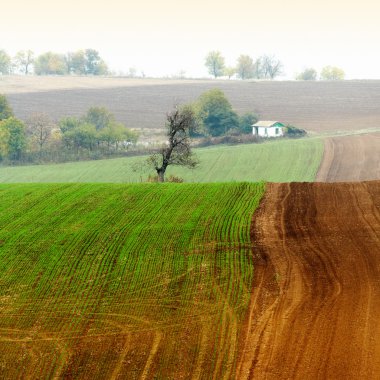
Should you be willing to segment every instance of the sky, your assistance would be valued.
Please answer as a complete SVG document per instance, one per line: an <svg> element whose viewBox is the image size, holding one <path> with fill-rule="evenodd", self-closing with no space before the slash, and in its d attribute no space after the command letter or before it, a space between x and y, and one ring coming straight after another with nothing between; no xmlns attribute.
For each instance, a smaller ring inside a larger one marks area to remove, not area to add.
<svg viewBox="0 0 380 380"><path fill-rule="evenodd" d="M205 57L209 51L219 50L225 58L227 64L233 66L240 54L247 54L255 58L263 54L274 55L284 63L285 79L293 79L296 73L307 67L313 67L319 70L326 65L334 65L345 69L347 79L380 78L380 23L377 18L380 13L380 2L373 0L235 0L231 1L213 0L64 0L14 0L10 1L0 0L0 48L13 55L20 50L31 49L37 54L47 51L63 53L80 49L91 48L97 49L113 71L127 72L131 66L148 76L174 76L183 70L188 77L204 77L208 75L204 65Z"/></svg>

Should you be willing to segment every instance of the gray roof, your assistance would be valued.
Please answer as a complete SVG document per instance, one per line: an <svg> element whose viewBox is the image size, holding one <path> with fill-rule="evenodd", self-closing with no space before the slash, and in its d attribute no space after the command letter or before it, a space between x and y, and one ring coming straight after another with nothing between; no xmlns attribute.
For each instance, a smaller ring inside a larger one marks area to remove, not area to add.
<svg viewBox="0 0 380 380"><path fill-rule="evenodd" d="M278 123L282 125L283 125L283 124L277 121L258 121L257 123L252 125L252 127L271 127L277 123Z"/></svg>

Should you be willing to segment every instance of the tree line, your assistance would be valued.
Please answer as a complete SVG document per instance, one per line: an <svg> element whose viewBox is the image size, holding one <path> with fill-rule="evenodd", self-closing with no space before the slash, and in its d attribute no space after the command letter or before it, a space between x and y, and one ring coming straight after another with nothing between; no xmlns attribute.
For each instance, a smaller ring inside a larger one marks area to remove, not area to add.
<svg viewBox="0 0 380 380"><path fill-rule="evenodd" d="M96 159L123 154L127 151L134 152L138 138L138 134L116 120L113 114L103 107L91 107L82 117L65 117L55 122L48 116L42 113L34 113L23 121L16 118L5 96L0 95L0 161L6 164L23 163L61 162L86 159ZM250 113L239 115L234 111L231 104L223 92L219 89L212 89L201 94L196 101L182 106L181 117L186 116L189 138L199 141L226 136L230 138L234 136L251 135L253 125L258 119L257 115ZM191 126L189 122L191 118Z"/></svg>
<svg viewBox="0 0 380 380"><path fill-rule="evenodd" d="M209 74L216 78L224 76L230 78L236 75L239 78L243 80L248 79L269 79L271 80L283 74L283 65L281 61L274 56L268 55L262 55L255 60L248 55L240 55L238 58L235 66L226 66L224 58L220 51L210 51L205 59L205 65L207 68ZM341 68L333 66L325 66L321 71L319 78L322 80L343 80L345 77L345 73ZM306 68L300 73L296 75L295 80L318 80L318 72L313 68Z"/></svg>
<svg viewBox="0 0 380 380"><path fill-rule="evenodd" d="M325 66L321 71L319 75L320 80L344 80L345 76L345 74L344 70L338 67L332 66ZM296 80L313 81L317 80L318 78L318 71L313 68L306 68L300 73L296 75Z"/></svg>
<svg viewBox="0 0 380 380"><path fill-rule="evenodd" d="M226 66L225 59L219 51L212 51L206 56L205 65L207 67L209 74L217 78L223 76L230 78L235 75L242 80L249 79L273 79L282 74L283 74L283 65L281 61L274 56L266 55L261 56L254 60L251 56L242 54L238 58L235 66Z"/></svg>
<svg viewBox="0 0 380 380"><path fill-rule="evenodd" d="M73 52L69 52L65 54L61 54L49 51L35 57L34 51L28 50L19 51L13 58L4 50L0 50L0 74L6 75L13 74L22 74L27 75L33 73L37 75L105 75L109 73L107 65L100 55L98 51L93 49L86 49Z"/></svg>
<svg viewBox="0 0 380 380"><path fill-rule="evenodd" d="M137 142L138 137L137 133L127 128L122 123L117 122L113 114L103 107L91 107L83 117L65 117L55 123L46 115L42 113L33 114L24 122L16 118L5 96L0 95L0 161L7 163L23 163L58 162L82 159L100 158L124 152Z"/></svg>

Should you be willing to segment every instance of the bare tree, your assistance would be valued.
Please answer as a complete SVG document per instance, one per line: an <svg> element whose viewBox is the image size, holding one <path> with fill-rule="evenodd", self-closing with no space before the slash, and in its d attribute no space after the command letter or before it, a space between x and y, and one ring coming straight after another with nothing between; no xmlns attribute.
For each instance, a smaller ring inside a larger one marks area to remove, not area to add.
<svg viewBox="0 0 380 380"><path fill-rule="evenodd" d="M179 108L175 106L174 110L167 114L166 121L167 135L168 139L167 144L162 147L159 151L148 158L148 162L157 172L159 182L164 182L166 169L170 165L174 165L183 166L189 168L195 168L199 162L191 150L189 133L192 128L193 130L195 123L195 117L193 111L190 107Z"/></svg>
<svg viewBox="0 0 380 380"><path fill-rule="evenodd" d="M46 114L40 113L35 113L26 121L27 127L27 133L31 138L33 142L37 145L41 155L44 146L49 139L51 135L54 125L50 119Z"/></svg>
<svg viewBox="0 0 380 380"><path fill-rule="evenodd" d="M266 55L262 57L262 65L265 78L268 78L273 79L277 76L278 76L283 73L282 72L283 66L280 60L277 59L273 56L268 56Z"/></svg>

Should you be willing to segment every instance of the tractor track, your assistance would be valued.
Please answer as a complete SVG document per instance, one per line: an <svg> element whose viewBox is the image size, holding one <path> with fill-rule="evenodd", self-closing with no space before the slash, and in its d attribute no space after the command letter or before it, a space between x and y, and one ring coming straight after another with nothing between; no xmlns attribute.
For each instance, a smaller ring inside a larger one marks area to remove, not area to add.
<svg viewBox="0 0 380 380"><path fill-rule="evenodd" d="M255 215L251 232L255 254L255 278L245 336L242 340L236 375L237 379L378 379L380 371L380 326L378 322L380 311L380 182L375 182L329 184L315 183L269 184L263 203Z"/></svg>

